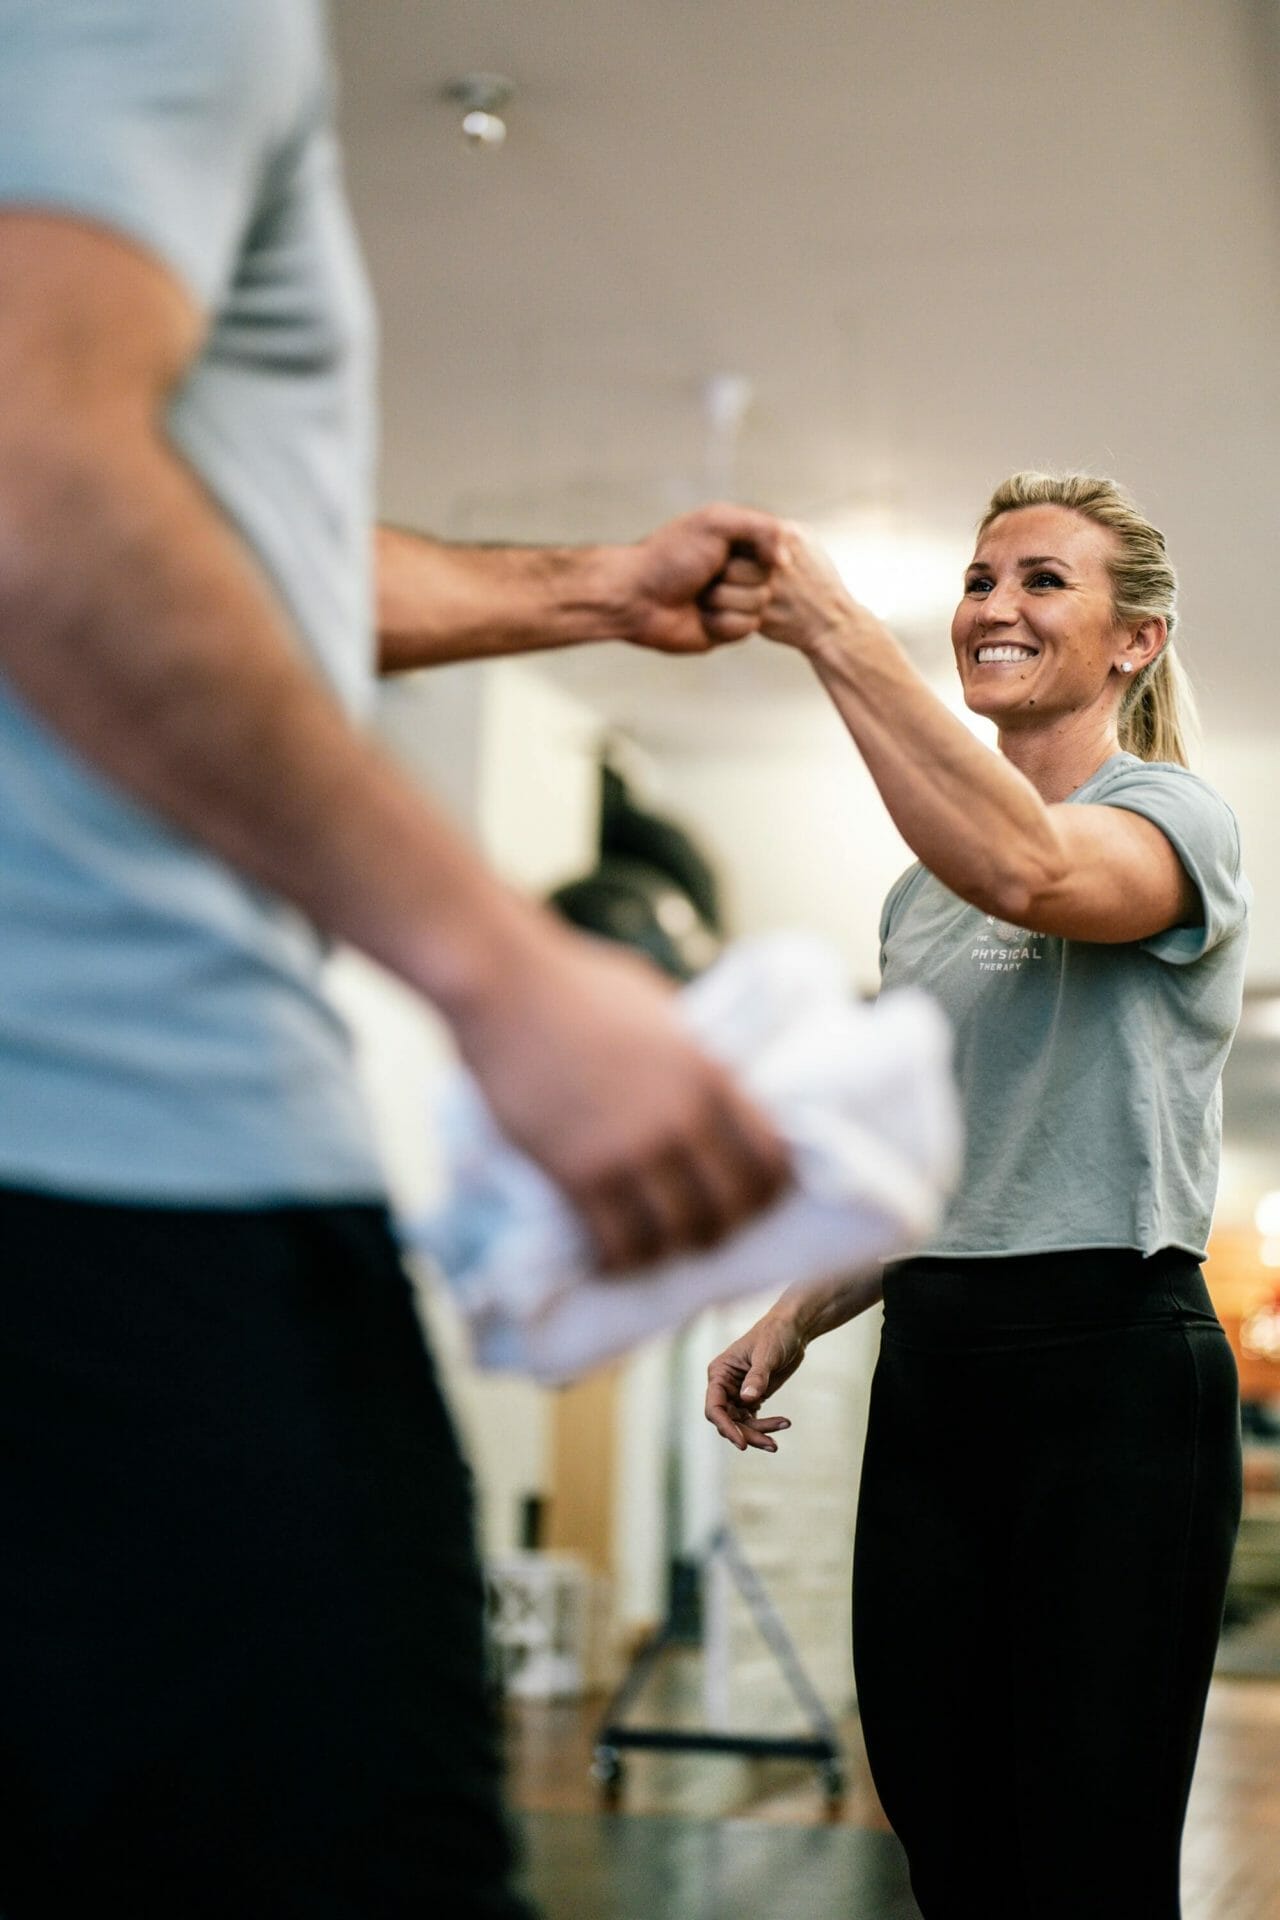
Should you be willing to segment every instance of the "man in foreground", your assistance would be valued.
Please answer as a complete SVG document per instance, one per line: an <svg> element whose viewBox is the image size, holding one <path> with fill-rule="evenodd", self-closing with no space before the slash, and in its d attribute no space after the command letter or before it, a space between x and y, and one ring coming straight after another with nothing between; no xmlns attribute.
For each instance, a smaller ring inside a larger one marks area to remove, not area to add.
<svg viewBox="0 0 1280 1920"><path fill-rule="evenodd" d="M775 1195L787 1170L769 1126L675 1024L666 991L628 957L591 948L504 888L360 733L370 656L368 307L338 183L319 10L311 0L0 2L0 971L0 1902L9 1920L95 1908L134 1915L511 1915L492 1729L482 1700L480 1605L466 1483L397 1261L344 1034L321 990L325 940L351 941L440 1008L504 1127L574 1199L611 1266L714 1240ZM394 668L609 635L688 652L751 630L779 540L771 519L725 507L687 517L633 548L473 554L388 532L376 540L373 574L382 664Z"/></svg>

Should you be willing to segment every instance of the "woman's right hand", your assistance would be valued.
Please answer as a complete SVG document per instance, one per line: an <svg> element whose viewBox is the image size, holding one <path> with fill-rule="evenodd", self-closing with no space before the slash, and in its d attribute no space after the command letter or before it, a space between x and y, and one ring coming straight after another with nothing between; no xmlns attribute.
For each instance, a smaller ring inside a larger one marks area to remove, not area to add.
<svg viewBox="0 0 1280 1920"><path fill-rule="evenodd" d="M811 658L820 658L831 641L841 646L848 635L867 626L880 628L875 616L851 594L831 558L819 542L798 526L788 526L786 554L770 575L768 604L759 622L759 632L771 641L790 646Z"/></svg>
<svg viewBox="0 0 1280 1920"><path fill-rule="evenodd" d="M758 1407L792 1375L805 1355L806 1341L792 1319L766 1316L709 1363L705 1416L721 1435L742 1452L749 1447L776 1453L778 1445L772 1436L791 1425L785 1417L759 1417Z"/></svg>

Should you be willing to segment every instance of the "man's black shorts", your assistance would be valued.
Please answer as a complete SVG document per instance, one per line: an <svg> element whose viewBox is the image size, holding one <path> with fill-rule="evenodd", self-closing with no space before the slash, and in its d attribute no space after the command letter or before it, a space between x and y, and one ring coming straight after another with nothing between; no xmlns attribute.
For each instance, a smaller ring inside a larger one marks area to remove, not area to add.
<svg viewBox="0 0 1280 1920"><path fill-rule="evenodd" d="M167 1920L357 1920L388 1916L513 1920L526 1911L507 1890L509 1848L499 1806L496 1742L483 1681L481 1584L472 1544L469 1486L384 1213L368 1205L193 1211L95 1204L12 1191L0 1193L0 1911L10 1920L106 1911Z"/></svg>

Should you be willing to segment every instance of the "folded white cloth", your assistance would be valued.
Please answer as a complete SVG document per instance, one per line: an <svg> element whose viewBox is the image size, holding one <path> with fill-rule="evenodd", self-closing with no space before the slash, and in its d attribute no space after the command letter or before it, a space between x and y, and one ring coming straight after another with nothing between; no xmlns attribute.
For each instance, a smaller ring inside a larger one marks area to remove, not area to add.
<svg viewBox="0 0 1280 1920"><path fill-rule="evenodd" d="M908 1251L932 1230L960 1165L960 1120L952 1076L950 1031L940 1009L924 994L901 990L867 1006L848 997L840 955L808 934L774 934L738 943L678 997L677 1006L698 1043L728 1066L773 1121L792 1151L796 1184L768 1210L715 1249L618 1276L600 1277L581 1220L539 1168L501 1136L474 1082L460 1070L445 1090L437 1113L450 1189L441 1211L409 1228L409 1239L441 1266L469 1325L475 1359L481 1367L518 1370L545 1382L562 1382L660 1332L674 1329L705 1308L743 1295L851 1273Z"/></svg>

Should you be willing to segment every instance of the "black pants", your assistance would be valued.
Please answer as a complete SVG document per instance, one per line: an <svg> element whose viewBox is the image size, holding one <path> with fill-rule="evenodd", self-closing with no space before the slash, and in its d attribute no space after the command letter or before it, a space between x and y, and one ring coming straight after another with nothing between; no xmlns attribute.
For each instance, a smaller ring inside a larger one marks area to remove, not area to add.
<svg viewBox="0 0 1280 1920"><path fill-rule="evenodd" d="M853 1576L855 1664L869 1760L888 1817L906 1847L919 1906L930 1920L1177 1920L1179 1845L1242 1497L1235 1365L1195 1263L1188 1255L1103 1251L986 1262L915 1260L888 1272L883 1343L873 1386Z"/></svg>
<svg viewBox="0 0 1280 1920"><path fill-rule="evenodd" d="M472 1544L469 1487L383 1213L372 1207L183 1212L91 1205L8 1192L0 1196L0 1908L9 1920L110 1912L141 1920L391 1920L515 1920L528 1912L507 1888L510 1849L499 1806L496 1740L482 1680L482 1590Z"/></svg>

